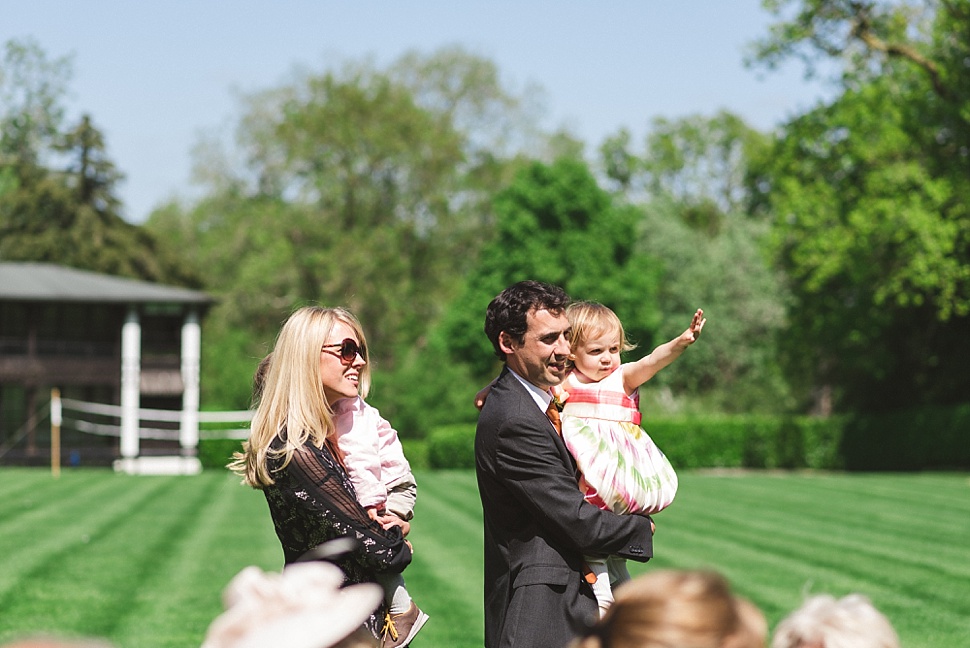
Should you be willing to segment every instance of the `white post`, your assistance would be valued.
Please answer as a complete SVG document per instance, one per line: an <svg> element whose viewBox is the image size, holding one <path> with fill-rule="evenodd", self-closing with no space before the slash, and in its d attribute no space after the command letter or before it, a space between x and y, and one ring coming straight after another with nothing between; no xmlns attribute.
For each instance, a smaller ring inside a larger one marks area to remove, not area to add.
<svg viewBox="0 0 970 648"><path fill-rule="evenodd" d="M133 305L129 310L122 328L121 353L122 357L121 378L121 441L120 448L123 459L133 459L138 456L140 443L139 434L140 380L140 356L141 334L139 317L136 309Z"/></svg>
<svg viewBox="0 0 970 648"><path fill-rule="evenodd" d="M199 432L200 372L201 336L198 312L191 309L186 315L181 334L181 373L183 385L183 400L180 424L180 444L183 455L195 456L197 451Z"/></svg>

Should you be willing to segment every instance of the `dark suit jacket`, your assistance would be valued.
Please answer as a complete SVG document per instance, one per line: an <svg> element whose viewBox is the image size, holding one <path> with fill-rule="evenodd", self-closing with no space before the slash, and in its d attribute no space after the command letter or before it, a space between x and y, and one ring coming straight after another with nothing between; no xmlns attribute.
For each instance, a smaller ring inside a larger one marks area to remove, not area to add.
<svg viewBox="0 0 970 648"><path fill-rule="evenodd" d="M649 518L641 516L618 516L587 503L578 488L575 464L560 437L528 391L506 368L492 387L478 421L475 445L477 478L484 513L485 605L485 648L559 648L569 642L577 628L597 617L597 605L591 588L582 577L583 555L615 555L644 562L652 556L652 537Z"/></svg>

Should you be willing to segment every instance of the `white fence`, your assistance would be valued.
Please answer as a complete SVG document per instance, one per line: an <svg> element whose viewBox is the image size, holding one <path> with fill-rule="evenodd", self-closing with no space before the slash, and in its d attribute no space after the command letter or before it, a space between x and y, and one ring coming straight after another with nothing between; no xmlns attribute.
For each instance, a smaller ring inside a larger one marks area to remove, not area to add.
<svg viewBox="0 0 970 648"><path fill-rule="evenodd" d="M82 432L103 436L121 437L121 406L88 402L72 399L60 398L63 414L63 425ZM199 434L200 438L217 438L246 439L249 432L248 426L253 413L250 409L239 411L221 411L211 412L201 411L197 414L200 425L223 424L238 424L230 427L212 429L208 428L200 429ZM182 419L182 412L178 410L166 410L139 408L138 413L140 439L149 439L179 441L179 432L178 425ZM173 423L171 427L157 427L154 423ZM56 399L52 398L52 408Z"/></svg>

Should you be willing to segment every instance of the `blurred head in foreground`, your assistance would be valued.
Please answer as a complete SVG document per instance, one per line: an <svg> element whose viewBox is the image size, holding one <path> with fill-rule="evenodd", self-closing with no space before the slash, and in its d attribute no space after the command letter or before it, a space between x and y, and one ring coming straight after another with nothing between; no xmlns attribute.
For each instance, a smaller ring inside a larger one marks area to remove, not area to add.
<svg viewBox="0 0 970 648"><path fill-rule="evenodd" d="M775 631L771 648L900 648L898 636L887 618L874 607L867 597L860 594L850 594L840 599L827 595L818 595L810 598L800 607L780 622Z"/></svg>
<svg viewBox="0 0 970 648"><path fill-rule="evenodd" d="M289 565L282 574L266 572L251 566L242 570L230 581L223 594L226 611L211 623L201 648L264 648L268 646L285 646L289 648L374 648L377 642L363 627L363 623L384 598L379 585L368 583L341 587L344 577L340 569L331 563L319 562L306 562Z"/></svg>
<svg viewBox="0 0 970 648"><path fill-rule="evenodd" d="M658 570L633 579L616 590L614 603L603 617L573 644L573 648L764 648L767 635L767 624L761 611L747 600L733 595L726 579L718 573L705 570Z"/></svg>

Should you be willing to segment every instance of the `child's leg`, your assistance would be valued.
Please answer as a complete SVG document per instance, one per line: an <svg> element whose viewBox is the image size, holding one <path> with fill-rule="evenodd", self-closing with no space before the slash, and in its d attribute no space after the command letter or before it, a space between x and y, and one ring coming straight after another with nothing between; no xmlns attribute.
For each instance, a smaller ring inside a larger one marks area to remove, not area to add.
<svg viewBox="0 0 970 648"><path fill-rule="evenodd" d="M632 579L627 567L627 559L612 555L607 558L607 565L610 583L614 588Z"/></svg>
<svg viewBox="0 0 970 648"><path fill-rule="evenodd" d="M613 602L613 597L608 568L606 559L592 558L586 556L586 562L596 579L591 585L597 600L601 618Z"/></svg>
<svg viewBox="0 0 970 648"><path fill-rule="evenodd" d="M411 598L406 588L402 573L382 573L377 575L376 579L384 590L385 600L391 614L396 615L406 613L410 608L411 602Z"/></svg>

